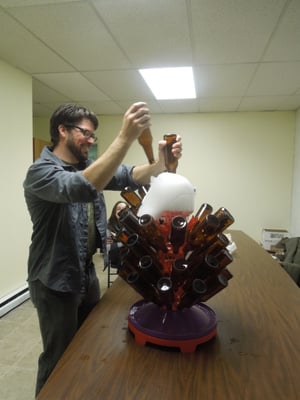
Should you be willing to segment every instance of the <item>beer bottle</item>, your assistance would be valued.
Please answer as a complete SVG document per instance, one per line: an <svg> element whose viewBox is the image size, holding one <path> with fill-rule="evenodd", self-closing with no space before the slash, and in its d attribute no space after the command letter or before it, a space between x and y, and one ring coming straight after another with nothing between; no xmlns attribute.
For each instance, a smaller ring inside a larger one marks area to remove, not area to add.
<svg viewBox="0 0 300 400"><path fill-rule="evenodd" d="M184 244L186 235L187 222L185 218L181 216L177 216L173 218L171 222L170 241L172 245L173 251L176 255L177 254L180 247Z"/></svg>
<svg viewBox="0 0 300 400"><path fill-rule="evenodd" d="M140 276L138 272L134 271L129 274L126 278L126 282L137 292L147 301L151 301L155 303L159 303L157 291L156 291L155 287L154 287L150 285Z"/></svg>
<svg viewBox="0 0 300 400"><path fill-rule="evenodd" d="M195 247L204 248L209 244L214 237L218 234L219 222L218 218L212 214L208 214L202 222L197 222L193 227L189 233L188 238L188 247L195 248ZM189 250L189 248L186 249Z"/></svg>
<svg viewBox="0 0 300 400"><path fill-rule="evenodd" d="M141 199L136 192L129 187L125 187L121 192L121 195L128 203L132 208L135 213L137 212L141 204Z"/></svg>
<svg viewBox="0 0 300 400"><path fill-rule="evenodd" d="M214 215L215 215L219 222L219 227L220 231L224 231L227 228L232 224L234 223L234 219L233 217L227 209L223 207L221 207L216 211Z"/></svg>
<svg viewBox="0 0 300 400"><path fill-rule="evenodd" d="M176 141L177 135L175 134L166 134L162 137L167 142L165 148L164 146L165 164L168 172L175 173L178 165L178 159L173 155L172 150L172 146Z"/></svg>
<svg viewBox="0 0 300 400"><path fill-rule="evenodd" d="M168 277L163 277L158 280L157 285L158 292L159 298L160 303L168 308L171 308L174 298L172 283L171 279Z"/></svg>
<svg viewBox="0 0 300 400"><path fill-rule="evenodd" d="M230 244L229 240L226 235L222 234L224 233L219 233L216 237L216 238L213 242L207 249L207 253L212 254L216 256L225 248Z"/></svg>
<svg viewBox="0 0 300 400"><path fill-rule="evenodd" d="M193 259L189 261L188 269L187 274L188 272L188 277L186 282L185 283L185 290L191 283L194 279L206 279L211 275L212 275L216 274L219 270L219 264L217 258L210 254L206 254L199 259L201 260Z"/></svg>
<svg viewBox="0 0 300 400"><path fill-rule="evenodd" d="M223 269L233 261L233 257L227 249L223 249L216 257L217 260L219 265L219 269L221 270Z"/></svg>
<svg viewBox="0 0 300 400"><path fill-rule="evenodd" d="M158 249L164 251L162 252L167 252L167 249L164 238L159 229L157 224L154 219L150 214L144 214L139 218L140 230L140 234L144 240L150 243L156 250Z"/></svg>
<svg viewBox="0 0 300 400"><path fill-rule="evenodd" d="M193 228L196 223L202 223L205 219L206 216L212 213L213 209L208 203L203 203L198 210L190 219L188 223L188 231L189 231Z"/></svg>
<svg viewBox="0 0 300 400"><path fill-rule="evenodd" d="M137 190L139 195L141 199L143 199L147 193L150 187L149 185L142 185L144 186L139 186Z"/></svg>
<svg viewBox="0 0 300 400"><path fill-rule="evenodd" d="M154 258L149 255L144 255L139 259L138 268L140 274L146 282L147 281L149 284L156 285L158 280L161 278L162 274L162 268L158 260Z"/></svg>
<svg viewBox="0 0 300 400"><path fill-rule="evenodd" d="M173 284L174 290L183 285L183 284L188 277L189 267L188 262L183 258L178 258L173 261L171 273L171 279Z"/></svg>
<svg viewBox="0 0 300 400"><path fill-rule="evenodd" d="M154 158L152 145L153 139L151 132L149 128L147 128L142 132L138 138L138 141L139 143L143 148L148 160L149 164L153 164L155 162Z"/></svg>
<svg viewBox="0 0 300 400"><path fill-rule="evenodd" d="M194 279L192 283L192 286L190 290L185 292L184 293L181 298L178 305L178 309L180 310L184 308L189 308L194 304L198 302L201 296L204 296L207 290L206 282L200 279Z"/></svg>
<svg viewBox="0 0 300 400"><path fill-rule="evenodd" d="M125 246L127 242L130 235L128 231L127 232L124 228L120 230L116 236L115 240L120 242L124 244Z"/></svg>
<svg viewBox="0 0 300 400"><path fill-rule="evenodd" d="M118 275L122 277L126 282L127 280L128 275L136 271L137 262L136 262L132 259L132 255L130 255L126 257L121 261L121 265L119 269L118 270Z"/></svg>
<svg viewBox="0 0 300 400"><path fill-rule="evenodd" d="M125 226L125 227L129 232L134 233L138 233L140 232L140 228L139 219L136 215L131 209L127 208L123 209L119 216L119 223Z"/></svg>
<svg viewBox="0 0 300 400"><path fill-rule="evenodd" d="M205 282L207 286L207 292L203 295L198 299L202 302L206 301L219 292L228 286L228 280L232 277L231 273L227 270L223 270L217 275L211 277L206 280Z"/></svg>
<svg viewBox="0 0 300 400"><path fill-rule="evenodd" d="M211 214L213 210L212 206L207 203L203 203L198 210L195 215L196 219L197 218L199 223L202 223L205 219L207 215Z"/></svg>
<svg viewBox="0 0 300 400"><path fill-rule="evenodd" d="M120 254L120 265L118 269L119 270L124 267L127 268L128 268L131 270L136 270L138 261L136 258L125 245L120 249L119 256Z"/></svg>
<svg viewBox="0 0 300 400"><path fill-rule="evenodd" d="M138 260L142 257L147 254L152 256L156 256L156 254L155 249L148 245L143 241L141 240L139 235L135 233L129 235L127 242L125 244Z"/></svg>
<svg viewBox="0 0 300 400"><path fill-rule="evenodd" d="M227 279L228 282L233 276L228 269L223 269L220 274Z"/></svg>

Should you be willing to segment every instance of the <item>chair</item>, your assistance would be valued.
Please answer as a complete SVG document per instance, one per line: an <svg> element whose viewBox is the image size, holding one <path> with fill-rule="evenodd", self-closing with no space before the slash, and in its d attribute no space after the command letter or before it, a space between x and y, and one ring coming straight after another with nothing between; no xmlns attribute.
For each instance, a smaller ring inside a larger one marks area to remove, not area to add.
<svg viewBox="0 0 300 400"><path fill-rule="evenodd" d="M109 288L115 279L115 275L116 277L118 274L118 269L111 265L110 259L107 268L108 273L107 276L107 287Z"/></svg>
<svg viewBox="0 0 300 400"><path fill-rule="evenodd" d="M107 270L108 268L107 287L109 288L118 274L118 270L121 266L120 249L116 243L112 243L110 250L108 252L108 263Z"/></svg>
<svg viewBox="0 0 300 400"><path fill-rule="evenodd" d="M289 238L287 237L280 240L275 246L277 251L275 255L281 265L300 288L300 237L295 237Z"/></svg>

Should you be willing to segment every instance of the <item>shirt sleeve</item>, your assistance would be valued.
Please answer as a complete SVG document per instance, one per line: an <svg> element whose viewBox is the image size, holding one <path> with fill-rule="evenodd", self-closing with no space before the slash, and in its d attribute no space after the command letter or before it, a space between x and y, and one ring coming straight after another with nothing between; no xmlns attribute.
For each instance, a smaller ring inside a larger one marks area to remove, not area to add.
<svg viewBox="0 0 300 400"><path fill-rule="evenodd" d="M136 190L139 186L134 180L132 177L132 171L134 167L125 164L121 164L118 168L114 176L104 189L107 190L111 190L120 191L124 189L124 188L128 186L132 188L134 190Z"/></svg>
<svg viewBox="0 0 300 400"><path fill-rule="evenodd" d="M97 192L94 186L82 175L81 171L68 170L64 167L52 163L47 161L35 163L29 168L23 185L25 192L43 200L58 203L89 202L93 200L97 197Z"/></svg>

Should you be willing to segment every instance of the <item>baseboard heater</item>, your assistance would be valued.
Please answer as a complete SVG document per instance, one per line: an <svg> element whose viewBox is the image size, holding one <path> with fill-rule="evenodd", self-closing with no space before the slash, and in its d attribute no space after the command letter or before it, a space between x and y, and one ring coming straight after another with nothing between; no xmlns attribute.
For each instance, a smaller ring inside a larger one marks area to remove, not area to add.
<svg viewBox="0 0 300 400"><path fill-rule="evenodd" d="M7 313L15 308L19 305L21 304L29 298L29 292L28 285L24 285L24 286L18 289L6 296L1 298L0 301L0 318Z"/></svg>

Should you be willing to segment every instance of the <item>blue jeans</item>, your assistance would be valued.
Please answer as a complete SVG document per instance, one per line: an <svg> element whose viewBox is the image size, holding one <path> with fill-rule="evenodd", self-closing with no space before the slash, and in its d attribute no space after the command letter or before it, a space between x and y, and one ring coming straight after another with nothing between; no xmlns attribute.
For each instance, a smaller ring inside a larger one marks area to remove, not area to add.
<svg viewBox="0 0 300 400"><path fill-rule="evenodd" d="M36 387L36 397L58 361L77 331L92 309L96 305L100 298L100 288L98 279L96 275L94 265L92 264L86 269L86 282L85 289L82 293L78 294L59 292L50 289L45 286L38 280L29 283L29 288L32 301L37 310L43 346L43 351L39 357Z"/></svg>

